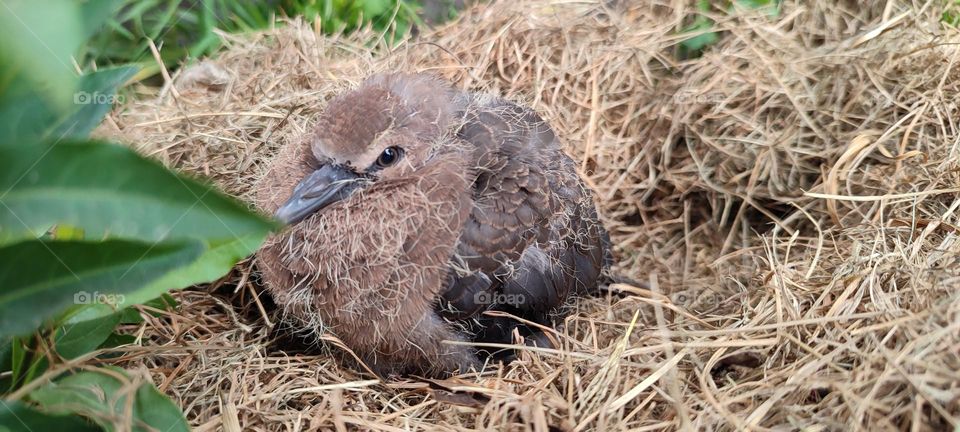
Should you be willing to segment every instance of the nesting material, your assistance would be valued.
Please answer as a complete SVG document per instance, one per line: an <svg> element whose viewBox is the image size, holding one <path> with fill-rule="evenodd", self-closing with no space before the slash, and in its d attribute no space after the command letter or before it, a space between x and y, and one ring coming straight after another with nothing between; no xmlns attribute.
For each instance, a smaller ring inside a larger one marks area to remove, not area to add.
<svg viewBox="0 0 960 432"><path fill-rule="evenodd" d="M122 106L100 131L172 166L209 179L241 198L251 200L252 186L279 148L301 140L328 99L373 72L386 70L431 71L468 88L503 94L536 108L555 128L599 198L603 221L612 234L620 274L650 283L650 289L615 283L601 297L581 300L558 334L560 349L526 349L514 364L444 381L379 382L317 354L304 354L276 341L279 316L261 292L256 269L245 263L215 285L178 292L182 308L129 330L143 339L110 363L150 370L157 385L181 405L198 431L241 426L246 430L399 429L730 430L953 429L960 419L960 255L958 209L960 34L941 22L941 3L784 1L778 14L745 10L713 16L722 40L697 59L676 56L681 31L696 13L686 2L640 2L515 0L472 9L455 22L392 50L375 46L381 34L367 33L332 38L298 22L265 33L231 39L206 73L216 80L189 78Z"/></svg>

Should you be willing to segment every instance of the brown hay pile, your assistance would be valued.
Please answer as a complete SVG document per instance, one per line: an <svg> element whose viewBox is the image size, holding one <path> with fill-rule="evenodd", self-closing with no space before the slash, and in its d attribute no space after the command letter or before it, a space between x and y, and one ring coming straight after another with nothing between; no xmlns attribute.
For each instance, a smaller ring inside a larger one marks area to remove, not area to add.
<svg viewBox="0 0 960 432"><path fill-rule="evenodd" d="M520 362L442 383L411 381L381 383L335 364L327 357L284 351L269 328L277 322L267 300L257 300L257 272L246 264L212 287L178 293L183 309L130 331L142 336L142 347L126 347L118 365L148 368L161 388L181 404L197 430L256 430L373 429L708 430L749 429L807 430L956 428L960 419L960 257L958 210L960 35L940 22L941 3L785 1L776 17L752 10L713 16L724 37L703 56L689 61L677 57L678 31L690 23L695 9L680 2L640 2L514 0L474 9L453 23L390 52L370 53L371 33L330 39L297 22L272 32L229 40L230 47L212 64L186 70L156 97L126 104L101 132L119 138L179 169L210 178L232 193L249 199L251 186L278 148L301 139L328 98L372 72L386 69L427 70L449 77L464 87L499 92L534 106L559 131L600 199L604 220L614 237L621 273L651 282L652 290L615 284L603 298L584 299L561 332L562 350L525 351Z"/></svg>

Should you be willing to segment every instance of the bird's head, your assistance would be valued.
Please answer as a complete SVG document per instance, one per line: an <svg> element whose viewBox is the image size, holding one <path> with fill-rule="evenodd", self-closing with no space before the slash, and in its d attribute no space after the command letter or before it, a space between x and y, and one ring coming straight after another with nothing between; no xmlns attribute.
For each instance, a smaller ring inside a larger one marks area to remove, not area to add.
<svg viewBox="0 0 960 432"><path fill-rule="evenodd" d="M374 76L363 82L359 88L332 99L318 120L315 134L310 144L310 164L314 169L299 182L288 201L277 210L276 217L287 224L296 223L330 205L348 198L361 189L385 188L417 179L429 164L445 147L443 143L455 119L458 99L453 89L445 82L429 75L417 74L385 74Z"/></svg>

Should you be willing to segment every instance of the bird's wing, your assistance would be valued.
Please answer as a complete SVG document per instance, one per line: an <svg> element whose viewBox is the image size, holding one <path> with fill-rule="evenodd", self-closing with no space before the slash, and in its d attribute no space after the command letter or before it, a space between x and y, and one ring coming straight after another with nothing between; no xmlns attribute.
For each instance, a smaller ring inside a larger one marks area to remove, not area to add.
<svg viewBox="0 0 960 432"><path fill-rule="evenodd" d="M449 288L445 297L457 309L471 315L492 303L512 310L546 313L563 304L572 290L593 290L608 257L608 239L598 221L590 195L577 176L574 164L563 152L551 128L533 111L502 99L471 95L464 123L458 134L474 153L477 175L474 187L474 207L462 230Z"/></svg>

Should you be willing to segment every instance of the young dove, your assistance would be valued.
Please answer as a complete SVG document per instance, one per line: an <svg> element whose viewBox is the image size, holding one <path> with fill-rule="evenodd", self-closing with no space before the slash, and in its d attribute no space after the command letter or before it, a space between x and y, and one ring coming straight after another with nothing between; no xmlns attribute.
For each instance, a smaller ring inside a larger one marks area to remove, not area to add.
<svg viewBox="0 0 960 432"><path fill-rule="evenodd" d="M481 367L480 353L470 342L514 343L514 332L543 344L533 323L548 326L564 313L564 306L574 294L594 292L610 259L608 237L598 220L591 192L586 188L551 128L533 111L500 98L455 90L449 83L427 74L393 74L372 75L357 88L332 99L316 121L315 132L305 141L282 148L257 188L257 204L290 226L269 239L256 256L267 289L296 328L313 334L334 336L377 374L420 374L438 376Z"/></svg>

